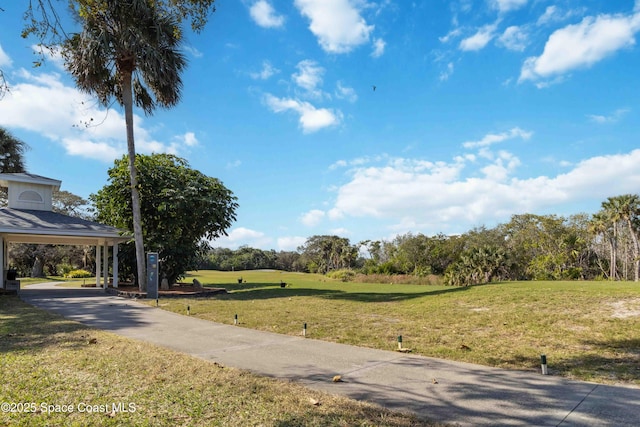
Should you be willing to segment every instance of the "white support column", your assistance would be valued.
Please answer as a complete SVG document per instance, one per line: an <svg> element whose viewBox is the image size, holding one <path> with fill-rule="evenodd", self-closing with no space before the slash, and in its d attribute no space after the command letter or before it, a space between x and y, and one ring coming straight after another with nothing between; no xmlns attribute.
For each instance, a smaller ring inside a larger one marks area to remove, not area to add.
<svg viewBox="0 0 640 427"><path fill-rule="evenodd" d="M113 245L113 286L114 288L118 288L118 244L116 240Z"/></svg>
<svg viewBox="0 0 640 427"><path fill-rule="evenodd" d="M96 246L96 287L99 288L101 287L101 266L102 262L101 257L101 247L99 243L97 243Z"/></svg>
<svg viewBox="0 0 640 427"><path fill-rule="evenodd" d="M109 276L108 267L108 256L109 252L108 247L108 243L105 241L103 248L103 255L104 253L103 259L104 285L104 289L108 289L108 280Z"/></svg>
<svg viewBox="0 0 640 427"><path fill-rule="evenodd" d="M5 285L4 286L4 281L6 269L6 262L5 258L6 256L5 245L3 237L0 236L0 289L3 289Z"/></svg>

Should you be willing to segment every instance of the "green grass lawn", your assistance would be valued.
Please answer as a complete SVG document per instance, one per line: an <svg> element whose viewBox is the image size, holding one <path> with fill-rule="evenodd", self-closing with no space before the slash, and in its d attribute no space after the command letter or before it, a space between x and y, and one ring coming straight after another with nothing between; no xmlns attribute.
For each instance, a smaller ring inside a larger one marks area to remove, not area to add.
<svg viewBox="0 0 640 427"><path fill-rule="evenodd" d="M307 336L318 339L388 350L397 349L397 336L402 335L404 345L417 354L511 369L539 370L541 353L547 355L550 374L603 383L623 383L640 385L640 284L629 282L508 282L463 288L436 286L385 284L345 283L318 275L278 272L225 272L201 271L190 274L185 281L196 278L206 285L227 288L228 294L206 299L161 299L160 304L165 309L185 314L188 304L192 315L222 323L232 324L237 313L240 326L291 335L301 335L303 324L307 323ZM288 287L280 288L280 281L288 283ZM240 276L246 282L238 285Z"/></svg>
<svg viewBox="0 0 640 427"><path fill-rule="evenodd" d="M15 296L0 296L0 401L3 405L0 414L1 426L271 426L432 426L436 425L344 398L313 391L296 384L265 378L142 342L120 337L113 334L93 329L25 304Z"/></svg>

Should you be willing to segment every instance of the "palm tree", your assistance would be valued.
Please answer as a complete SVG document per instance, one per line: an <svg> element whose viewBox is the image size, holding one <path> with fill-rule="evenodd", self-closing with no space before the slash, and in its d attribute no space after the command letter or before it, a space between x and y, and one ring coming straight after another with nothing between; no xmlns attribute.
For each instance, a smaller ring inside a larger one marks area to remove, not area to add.
<svg viewBox="0 0 640 427"><path fill-rule="evenodd" d="M602 202L602 213L606 219L612 226L613 233L612 238L611 271L610 280L617 280L617 260L618 240L619 222L621 221L622 217L620 202L616 197L609 197L606 201Z"/></svg>
<svg viewBox="0 0 640 427"><path fill-rule="evenodd" d="M168 108L178 103L182 86L180 74L187 62L179 49L181 41L178 17L159 7L158 2L151 0L80 0L77 12L82 26L82 31L72 36L63 46L66 68L72 75L79 89L96 96L104 106L108 106L114 98L124 107L125 117L132 204L133 224L139 289L145 289L145 257L137 175L135 164L135 148L133 126L133 104L141 108L149 116L157 106Z"/></svg>
<svg viewBox="0 0 640 427"><path fill-rule="evenodd" d="M633 194L626 194L609 198L608 201L610 206L614 207L617 211L619 218L627 225L628 231L632 239L634 259L634 280L639 282L640 266L640 250L636 228L635 224L640 216L640 196Z"/></svg>
<svg viewBox="0 0 640 427"><path fill-rule="evenodd" d="M0 173L11 173L26 172L23 155L24 153L29 147L24 142L16 138L8 131L0 126ZM6 206L8 198L8 192L6 187L0 187L0 207Z"/></svg>
<svg viewBox="0 0 640 427"><path fill-rule="evenodd" d="M1 127L0 128L0 173L9 173L26 172L23 155L25 151L29 148L27 144L13 136L9 131Z"/></svg>
<svg viewBox="0 0 640 427"><path fill-rule="evenodd" d="M607 216L604 211L600 211L593 215L588 225L588 231L597 237L601 235L605 238L609 245L610 263L609 270L610 280L612 280L611 273L613 270L612 266L614 261L614 248L612 228ZM603 273L605 273L603 268Z"/></svg>

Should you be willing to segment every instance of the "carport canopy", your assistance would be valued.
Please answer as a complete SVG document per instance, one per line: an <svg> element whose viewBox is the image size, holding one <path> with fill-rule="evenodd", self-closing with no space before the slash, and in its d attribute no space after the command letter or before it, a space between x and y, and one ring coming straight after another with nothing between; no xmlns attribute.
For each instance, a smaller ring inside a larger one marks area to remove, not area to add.
<svg viewBox="0 0 640 427"><path fill-rule="evenodd" d="M90 245L96 247L96 287L108 286L108 252L111 245L113 253L113 286L118 287L118 244L130 240L132 236L127 236L123 230L95 222L58 213L52 211L52 191L60 188L60 181L25 173L0 173L0 186L8 187L8 207L0 208L0 265L1 269L0 280L0 288L4 288L6 278L8 255L7 257L8 244L13 243L76 245ZM100 282L104 271L104 283Z"/></svg>

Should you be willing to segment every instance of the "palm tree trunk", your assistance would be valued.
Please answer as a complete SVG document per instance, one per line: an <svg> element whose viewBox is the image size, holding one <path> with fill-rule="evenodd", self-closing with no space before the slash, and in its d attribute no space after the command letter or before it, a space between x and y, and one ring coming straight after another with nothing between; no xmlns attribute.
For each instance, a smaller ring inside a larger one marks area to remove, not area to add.
<svg viewBox="0 0 640 427"><path fill-rule="evenodd" d="M640 244L638 240L638 236L636 234L632 223L630 218L627 218L627 222L628 228L632 238L633 244L634 266L634 281L638 282L640 278Z"/></svg>
<svg viewBox="0 0 640 427"><path fill-rule="evenodd" d="M128 158L132 200L133 228L134 234L138 281L138 286L140 291L146 290L145 255L141 216L140 198L138 188L137 172L135 166L135 159L136 155L135 151L133 117L133 107L132 84L131 86L132 77L131 73L122 74L122 88L123 104L125 112L125 118L127 138Z"/></svg>
<svg viewBox="0 0 640 427"><path fill-rule="evenodd" d="M613 222L613 235L611 247L611 254L610 275L610 280L614 281L617 280L617 223Z"/></svg>

